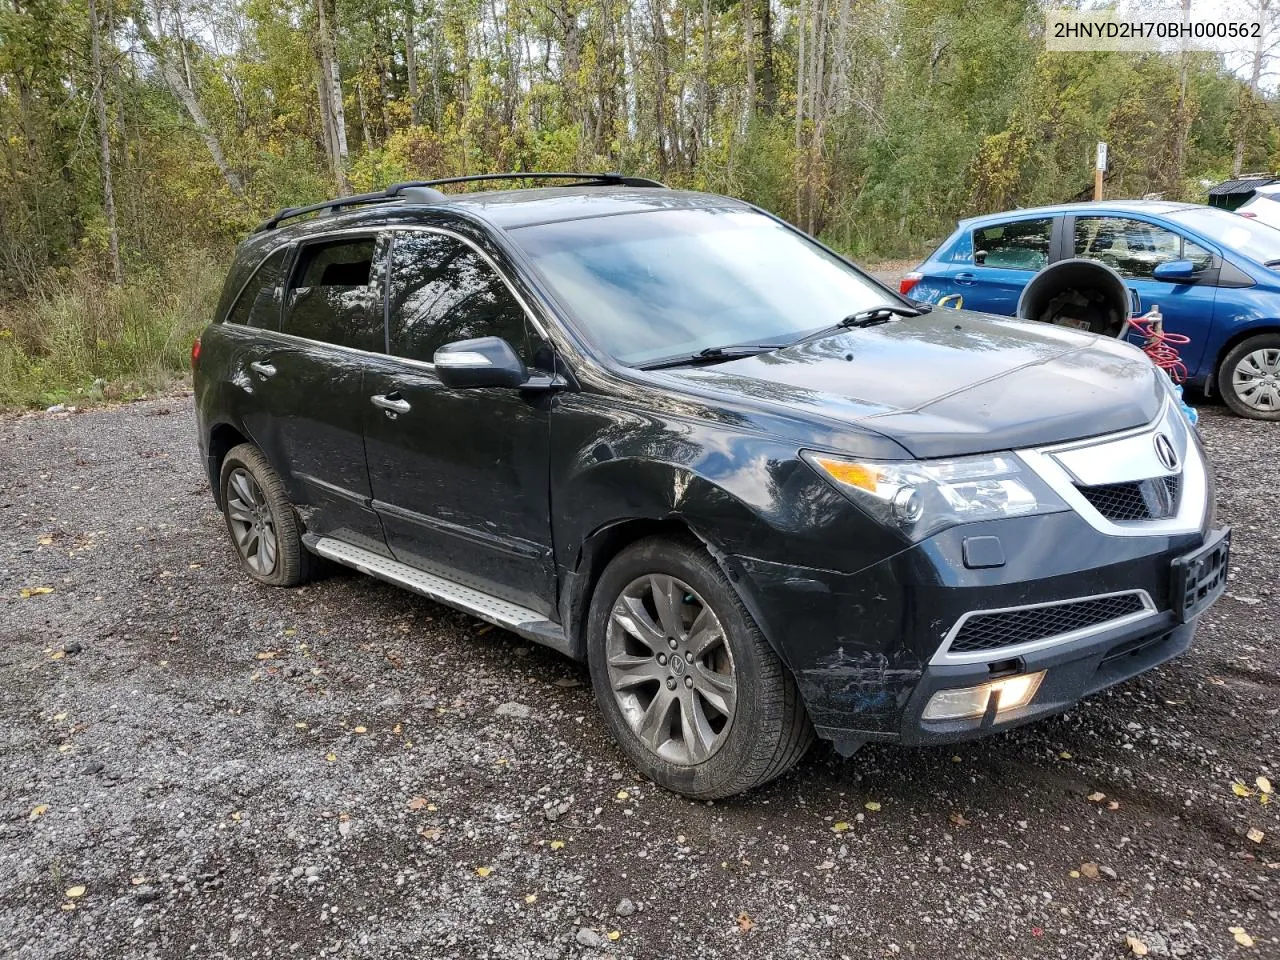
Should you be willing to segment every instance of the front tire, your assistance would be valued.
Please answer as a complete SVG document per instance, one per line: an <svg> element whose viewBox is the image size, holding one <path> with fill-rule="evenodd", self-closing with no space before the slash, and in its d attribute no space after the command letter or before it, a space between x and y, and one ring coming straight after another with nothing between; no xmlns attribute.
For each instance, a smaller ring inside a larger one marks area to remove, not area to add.
<svg viewBox="0 0 1280 960"><path fill-rule="evenodd" d="M749 790L784 773L799 761L813 741L813 730L793 681L718 566L699 545L653 537L625 548L606 568L593 594L588 623L589 665L596 700L616 741L641 772L666 789L697 799L718 799Z"/></svg>
<svg viewBox="0 0 1280 960"><path fill-rule="evenodd" d="M1248 338L1233 348L1223 360L1218 372L1218 388L1227 406L1238 415L1247 418L1272 421L1280 420L1280 334L1268 333Z"/></svg>
<svg viewBox="0 0 1280 960"><path fill-rule="evenodd" d="M298 586L310 579L312 557L301 542L302 525L278 475L259 449L251 444L245 443L232 448L223 460L220 475L220 490L224 519L242 569L253 579L266 585L288 587Z"/></svg>

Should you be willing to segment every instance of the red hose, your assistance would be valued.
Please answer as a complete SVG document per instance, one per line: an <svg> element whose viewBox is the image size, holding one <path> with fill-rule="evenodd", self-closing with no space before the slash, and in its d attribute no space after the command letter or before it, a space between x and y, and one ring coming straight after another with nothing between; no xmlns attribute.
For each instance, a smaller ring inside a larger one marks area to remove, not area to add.
<svg viewBox="0 0 1280 960"><path fill-rule="evenodd" d="M1156 365L1165 370L1175 383L1179 383L1187 378L1187 370L1175 345L1184 345L1190 342L1189 337L1160 329L1156 329L1154 325L1139 318L1132 318L1129 322L1131 327L1144 338L1143 350Z"/></svg>

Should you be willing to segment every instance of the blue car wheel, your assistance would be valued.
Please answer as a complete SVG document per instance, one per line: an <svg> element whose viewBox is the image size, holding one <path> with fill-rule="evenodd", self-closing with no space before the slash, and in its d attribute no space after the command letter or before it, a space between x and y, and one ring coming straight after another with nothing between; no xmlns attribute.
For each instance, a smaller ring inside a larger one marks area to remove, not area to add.
<svg viewBox="0 0 1280 960"><path fill-rule="evenodd" d="M1218 387L1225 402L1239 416L1263 420L1280 420L1280 334L1268 333L1248 338L1232 349L1224 359L1218 371Z"/></svg>

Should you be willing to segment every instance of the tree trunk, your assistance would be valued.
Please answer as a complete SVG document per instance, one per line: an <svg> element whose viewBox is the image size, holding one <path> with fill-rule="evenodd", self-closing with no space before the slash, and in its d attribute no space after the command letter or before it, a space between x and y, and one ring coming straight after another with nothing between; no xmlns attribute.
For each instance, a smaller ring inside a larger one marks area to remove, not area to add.
<svg viewBox="0 0 1280 960"><path fill-rule="evenodd" d="M320 94L323 114L328 117L327 132L331 167L339 190L344 195L351 191L346 172L349 154L345 125L345 113L343 108L340 73L326 10L327 0L315 0L318 19L318 43L320 55Z"/></svg>
<svg viewBox="0 0 1280 960"><path fill-rule="evenodd" d="M655 130L658 166L661 175L665 176L669 168L667 135L668 135L665 104L669 89L666 48L667 40L662 3L657 0L650 1L654 50L654 104Z"/></svg>
<svg viewBox="0 0 1280 960"><path fill-rule="evenodd" d="M711 59L711 38L714 24L709 0L703 0L702 7L703 32L702 45L702 62L701 105L702 109L699 152L704 152L709 149L712 107L711 109L711 83L710 79Z"/></svg>
<svg viewBox="0 0 1280 960"><path fill-rule="evenodd" d="M120 255L119 238L114 192L109 131L104 89L105 80L102 62L100 27L95 0L87 0L90 23L91 57L93 87L93 100L99 136L99 157L103 196L104 214L107 220L109 255L113 281L118 284L123 283L123 269Z"/></svg>
<svg viewBox="0 0 1280 960"><path fill-rule="evenodd" d="M135 23L144 45L157 62L166 85L183 106L194 125L205 146L231 192L242 200L245 196L243 185L238 175L230 166L216 136L191 88L184 83L182 76L167 55L162 44L152 32L144 17L135 18Z"/></svg>
<svg viewBox="0 0 1280 960"><path fill-rule="evenodd" d="M798 15L798 48L796 70L796 88L794 126L794 145L796 176L796 194L794 220L797 224L803 224L805 205L804 178L804 142L803 137L805 113L807 104L806 87L808 69L807 58L808 9L810 0L800 0Z"/></svg>
<svg viewBox="0 0 1280 960"><path fill-rule="evenodd" d="M1263 35L1266 31L1268 14L1270 10L1272 0L1257 0L1256 9L1259 21L1263 21L1263 28L1256 40L1252 59L1249 89L1255 99L1259 96L1260 82L1265 60L1264 41ZM1232 177L1238 177L1242 173L1244 157L1251 126L1251 117L1254 107L1253 102L1246 102L1249 96L1242 92L1240 98L1243 108L1241 112L1241 122L1236 132L1236 140L1233 158Z"/></svg>
<svg viewBox="0 0 1280 960"><path fill-rule="evenodd" d="M762 100L762 109L770 115L776 111L778 93L773 54L773 33L772 0L763 0L761 30L761 50L760 73Z"/></svg>
<svg viewBox="0 0 1280 960"><path fill-rule="evenodd" d="M1188 95L1189 53L1187 49L1187 42L1185 38L1181 41L1180 61L1179 92L1174 121L1175 126L1172 141L1172 159L1168 182L1162 185L1166 192L1175 194L1170 199L1180 199L1185 168L1185 151L1191 123ZM1183 18L1189 17L1191 0L1182 0Z"/></svg>
<svg viewBox="0 0 1280 960"><path fill-rule="evenodd" d="M754 0L742 0L741 7L743 18L744 48L743 52L746 74L746 103L745 114L748 120L753 116L756 106L755 19Z"/></svg>
<svg viewBox="0 0 1280 960"><path fill-rule="evenodd" d="M415 14L415 0L407 0L406 7L406 64L407 80L411 111L411 121L415 126L421 122L421 109L418 82L417 55L416 50L417 44Z"/></svg>

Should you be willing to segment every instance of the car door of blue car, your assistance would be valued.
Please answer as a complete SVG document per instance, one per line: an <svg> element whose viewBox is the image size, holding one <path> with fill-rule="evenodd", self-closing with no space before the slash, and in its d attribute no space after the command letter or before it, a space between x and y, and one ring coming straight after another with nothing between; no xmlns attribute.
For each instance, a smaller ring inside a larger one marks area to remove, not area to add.
<svg viewBox="0 0 1280 960"><path fill-rule="evenodd" d="M1009 220L974 227L972 231L972 265L958 265L951 278L962 297L964 308L1011 316L1015 315L1022 290L1035 274L1050 263L1053 235L1054 217L1042 216Z"/></svg>
<svg viewBox="0 0 1280 960"><path fill-rule="evenodd" d="M1145 312L1158 304L1167 331L1189 337L1190 343L1176 347L1189 374L1195 377L1211 332L1214 315L1220 259L1213 250L1161 224L1134 216L1098 215L1074 217L1070 226L1074 256L1097 260L1115 269L1124 279L1127 286L1139 295L1141 311ZM1159 265L1182 260L1193 264L1193 273L1183 281L1168 281L1155 278L1152 274Z"/></svg>

